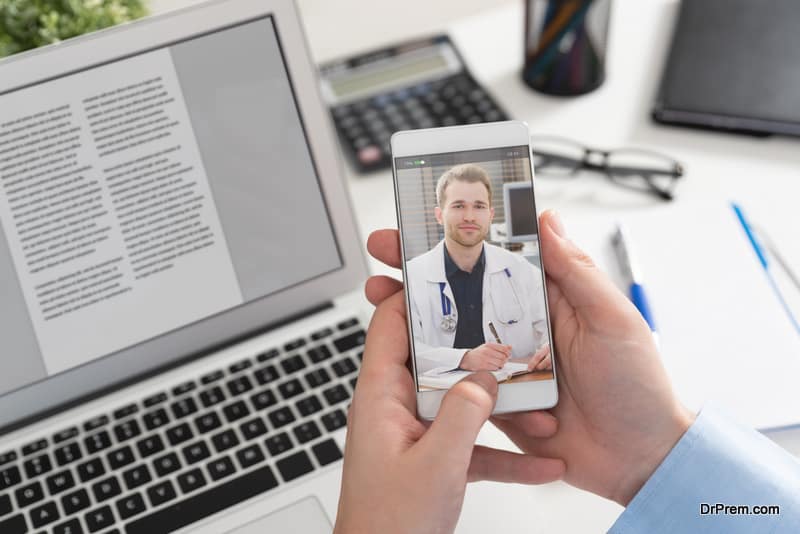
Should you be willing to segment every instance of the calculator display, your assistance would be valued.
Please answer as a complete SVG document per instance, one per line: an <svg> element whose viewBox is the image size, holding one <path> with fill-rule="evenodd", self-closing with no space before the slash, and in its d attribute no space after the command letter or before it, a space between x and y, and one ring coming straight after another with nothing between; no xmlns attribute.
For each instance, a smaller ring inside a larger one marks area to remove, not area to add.
<svg viewBox="0 0 800 534"><path fill-rule="evenodd" d="M336 96L341 98L356 93L366 92L378 87L390 85L412 77L427 76L432 76L440 72L446 72L448 64L445 58L440 55L426 56L400 62L396 61L388 62L381 66L373 65L366 68L361 72L357 71L350 75L331 80L331 86Z"/></svg>

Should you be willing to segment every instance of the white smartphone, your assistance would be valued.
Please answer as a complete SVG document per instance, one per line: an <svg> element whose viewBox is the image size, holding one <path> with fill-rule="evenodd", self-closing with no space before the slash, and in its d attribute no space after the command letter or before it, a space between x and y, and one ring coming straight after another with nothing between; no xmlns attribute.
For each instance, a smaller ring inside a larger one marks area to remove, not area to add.
<svg viewBox="0 0 800 534"><path fill-rule="evenodd" d="M544 275L540 254L529 131L525 122L510 121L474 125L397 132L391 139L395 196L400 234L409 334L419 416L433 419L447 390L474 371L486 370L494 374L500 384L495 413L551 408L558 399L555 364Z"/></svg>

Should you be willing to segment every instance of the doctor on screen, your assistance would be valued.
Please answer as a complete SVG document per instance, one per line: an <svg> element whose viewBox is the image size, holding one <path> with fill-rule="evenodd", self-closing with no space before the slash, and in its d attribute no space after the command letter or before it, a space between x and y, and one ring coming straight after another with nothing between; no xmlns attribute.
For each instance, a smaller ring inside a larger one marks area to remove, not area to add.
<svg viewBox="0 0 800 534"><path fill-rule="evenodd" d="M431 250L410 260L407 265L409 299L417 367L420 373L439 367L459 368L473 371L499 369L511 358L528 360L531 371L551 368L541 271L521 256L485 242L494 214L491 182L486 171L478 165L464 164L450 168L440 178L436 187L437 203L435 214L437 222L444 227L445 238Z"/></svg>

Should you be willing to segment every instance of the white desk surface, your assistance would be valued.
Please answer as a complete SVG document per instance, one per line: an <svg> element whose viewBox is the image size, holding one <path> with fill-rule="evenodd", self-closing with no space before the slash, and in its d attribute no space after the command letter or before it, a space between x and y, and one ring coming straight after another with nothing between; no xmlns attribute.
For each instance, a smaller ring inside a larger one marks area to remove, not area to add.
<svg viewBox="0 0 800 534"><path fill-rule="evenodd" d="M648 116L661 73L678 5L678 0L614 0L611 21L611 33L606 83L594 92L578 98L558 98L539 95L521 83L523 2L506 0L491 3L474 0L407 0L403 2L370 2L366 0L299 0L313 55L320 62L440 30L448 30L474 74L515 118L528 121L533 132L567 136L596 147L647 146L669 154L684 162L688 171L676 202L698 204L725 196L744 202L749 214L768 230L792 265L800 265L800 241L795 237L800 224L800 211L796 206L800 191L800 140L787 138L761 139L656 126ZM618 505L560 483L534 487L478 483L469 487L458 532L595 532L608 530L622 510ZM654 205L652 199L618 189L599 176L590 175L568 185L538 181L537 202L541 208L558 208L568 225L589 214L615 216L621 213L640 211ZM396 226L390 171L360 177L348 168L348 179L356 213L364 239L372 229ZM770 437L795 454L800 454L800 429L771 433ZM513 446L498 431L488 427L481 433L481 442L498 446ZM157 0L152 3L155 12L187 4L192 0ZM370 259L373 272L386 273L391 271Z"/></svg>

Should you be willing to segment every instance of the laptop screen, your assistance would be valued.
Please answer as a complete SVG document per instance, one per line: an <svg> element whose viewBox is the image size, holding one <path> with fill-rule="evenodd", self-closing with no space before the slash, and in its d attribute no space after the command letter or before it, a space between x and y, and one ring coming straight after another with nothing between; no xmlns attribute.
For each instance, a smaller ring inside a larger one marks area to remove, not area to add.
<svg viewBox="0 0 800 534"><path fill-rule="evenodd" d="M343 264L273 17L265 16L142 51L0 94L0 339L4 340L0 357L0 394L113 358L135 359L153 353L151 344L193 325L341 268ZM142 367L127 365L131 372Z"/></svg>

